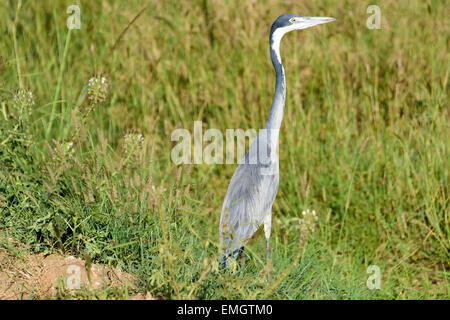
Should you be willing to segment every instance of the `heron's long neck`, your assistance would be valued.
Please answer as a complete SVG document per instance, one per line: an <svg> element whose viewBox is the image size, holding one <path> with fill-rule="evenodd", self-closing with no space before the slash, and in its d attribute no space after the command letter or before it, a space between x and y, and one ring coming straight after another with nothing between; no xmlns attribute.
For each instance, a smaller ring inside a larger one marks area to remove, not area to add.
<svg viewBox="0 0 450 320"><path fill-rule="evenodd" d="M278 135L281 124L283 118L285 102L286 90L285 72L281 62L280 51L280 43L282 35L280 36L275 33L272 36L270 40L270 51L272 63L276 73L275 93L267 122L265 128L270 130L272 137L272 141L276 143L278 140Z"/></svg>

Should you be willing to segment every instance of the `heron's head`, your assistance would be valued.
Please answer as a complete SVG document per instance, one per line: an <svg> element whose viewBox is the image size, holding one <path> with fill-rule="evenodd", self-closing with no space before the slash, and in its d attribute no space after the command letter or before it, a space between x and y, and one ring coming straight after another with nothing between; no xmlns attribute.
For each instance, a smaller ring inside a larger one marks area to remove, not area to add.
<svg viewBox="0 0 450 320"><path fill-rule="evenodd" d="M274 22L271 27L270 35L270 39L271 47L273 52L277 58L278 62L281 63L281 59L279 53L279 48L282 37L287 33L294 30L299 30L309 28L319 24L330 22L336 20L335 18L327 17L309 17L301 16L293 14L283 14L277 18Z"/></svg>
<svg viewBox="0 0 450 320"><path fill-rule="evenodd" d="M271 36L276 32L283 35L291 31L304 29L312 27L316 25L325 23L330 22L336 20L335 18L327 17L309 17L301 16L293 14L283 14L276 19L272 25L271 30Z"/></svg>

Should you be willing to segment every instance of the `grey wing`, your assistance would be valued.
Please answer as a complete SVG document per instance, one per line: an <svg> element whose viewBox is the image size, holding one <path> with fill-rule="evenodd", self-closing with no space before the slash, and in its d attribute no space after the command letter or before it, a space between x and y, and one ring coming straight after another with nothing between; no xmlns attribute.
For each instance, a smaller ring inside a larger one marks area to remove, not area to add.
<svg viewBox="0 0 450 320"><path fill-rule="evenodd" d="M238 252L264 221L267 216L271 214L272 205L276 196L279 181L278 170L273 175L262 174L263 167L258 164L249 164L241 163L231 179L223 205L219 228L220 238L219 240L222 251L226 247L225 254L228 256L236 256ZM276 165L278 169L278 162L271 165Z"/></svg>

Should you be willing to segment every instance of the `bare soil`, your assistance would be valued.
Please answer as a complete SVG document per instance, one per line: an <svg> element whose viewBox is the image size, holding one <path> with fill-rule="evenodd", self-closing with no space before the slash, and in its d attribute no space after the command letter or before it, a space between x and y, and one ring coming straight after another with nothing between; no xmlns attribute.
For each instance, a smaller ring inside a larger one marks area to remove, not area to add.
<svg viewBox="0 0 450 320"><path fill-rule="evenodd" d="M136 281L136 277L123 271L106 266L91 264L90 269L90 276L89 278L85 260L72 256L64 256L56 254L45 255L41 253L37 254L32 253L25 245L17 243L0 235L0 300L23 299L52 299L55 295L57 291L56 287L62 285L68 290L75 290L79 288L83 288L94 290L100 289L105 287L122 286L128 285L132 289ZM153 299L150 295L137 294L130 299Z"/></svg>

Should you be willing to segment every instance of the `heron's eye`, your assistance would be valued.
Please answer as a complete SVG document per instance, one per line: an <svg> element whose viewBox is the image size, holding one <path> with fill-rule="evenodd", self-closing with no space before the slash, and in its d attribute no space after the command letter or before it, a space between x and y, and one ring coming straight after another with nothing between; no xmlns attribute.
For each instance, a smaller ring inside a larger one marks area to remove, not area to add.
<svg viewBox="0 0 450 320"><path fill-rule="evenodd" d="M291 18L289 21L292 23L296 22L297 20L297 18Z"/></svg>

